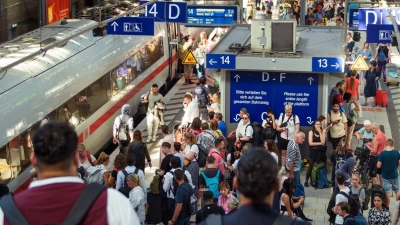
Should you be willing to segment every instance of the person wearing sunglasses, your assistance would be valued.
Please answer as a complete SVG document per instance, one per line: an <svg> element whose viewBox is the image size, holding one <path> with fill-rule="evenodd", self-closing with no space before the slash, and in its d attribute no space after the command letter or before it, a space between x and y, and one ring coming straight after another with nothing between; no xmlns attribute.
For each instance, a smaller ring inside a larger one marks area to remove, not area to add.
<svg viewBox="0 0 400 225"><path fill-rule="evenodd" d="M243 123L243 125L239 131L237 141L241 142L243 147L246 143L250 143L253 136L253 129L250 122L250 117L248 113L244 113L242 117Z"/></svg>

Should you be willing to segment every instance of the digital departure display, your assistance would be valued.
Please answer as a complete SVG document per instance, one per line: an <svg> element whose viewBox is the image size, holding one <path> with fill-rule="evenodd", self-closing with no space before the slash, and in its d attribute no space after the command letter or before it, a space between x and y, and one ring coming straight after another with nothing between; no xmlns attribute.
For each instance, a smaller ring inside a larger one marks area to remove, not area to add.
<svg viewBox="0 0 400 225"><path fill-rule="evenodd" d="M228 25L232 24L237 21L238 17L237 11L237 6L202 6L198 5L194 6L193 5L189 6L188 4L188 24L205 25Z"/></svg>

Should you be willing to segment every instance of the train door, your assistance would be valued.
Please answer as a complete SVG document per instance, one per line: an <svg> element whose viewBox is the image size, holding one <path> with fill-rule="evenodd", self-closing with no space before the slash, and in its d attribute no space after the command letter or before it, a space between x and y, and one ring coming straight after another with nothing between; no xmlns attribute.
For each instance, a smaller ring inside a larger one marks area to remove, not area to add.
<svg viewBox="0 0 400 225"><path fill-rule="evenodd" d="M178 45L174 43L169 43L173 40L179 40L178 35L178 24L174 23L169 23L168 26L168 36L169 56L169 78L170 80L174 79L177 73L177 59L178 55L176 55Z"/></svg>

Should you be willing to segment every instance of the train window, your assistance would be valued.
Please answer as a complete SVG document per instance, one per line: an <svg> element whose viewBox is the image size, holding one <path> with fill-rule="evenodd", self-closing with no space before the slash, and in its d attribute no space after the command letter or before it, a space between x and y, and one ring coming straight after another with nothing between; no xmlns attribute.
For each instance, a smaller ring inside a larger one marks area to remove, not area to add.
<svg viewBox="0 0 400 225"><path fill-rule="evenodd" d="M128 59L119 65L114 69L110 71L110 75L111 93L112 96L116 94L130 83L142 74L145 70L149 68L158 60L164 55L163 44L163 37L159 36L146 45L145 47L129 57Z"/></svg>
<svg viewBox="0 0 400 225"><path fill-rule="evenodd" d="M44 125L47 120L48 122L48 115L40 121L39 121L29 128L17 136L13 138L4 146L0 147L0 183L4 183L6 184L13 180L31 165L30 160L30 156L33 151L33 146L32 139L34 135L40 126Z"/></svg>
<svg viewBox="0 0 400 225"><path fill-rule="evenodd" d="M80 98L78 103L79 109L80 122L81 121L83 121L87 119L92 113L96 111L108 101L107 90L107 80L106 76L103 76L86 88L86 98Z"/></svg>

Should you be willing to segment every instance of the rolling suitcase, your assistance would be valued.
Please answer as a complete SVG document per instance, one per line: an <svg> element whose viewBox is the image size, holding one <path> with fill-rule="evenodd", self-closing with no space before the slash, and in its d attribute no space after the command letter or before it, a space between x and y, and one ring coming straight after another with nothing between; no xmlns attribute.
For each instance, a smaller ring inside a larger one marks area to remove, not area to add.
<svg viewBox="0 0 400 225"><path fill-rule="evenodd" d="M388 99L387 92L382 90L376 90L376 104L383 107L387 107L388 103Z"/></svg>
<svg viewBox="0 0 400 225"><path fill-rule="evenodd" d="M386 82L387 86L392 85L400 86L399 85L400 81L400 78L397 73L397 65L393 63L387 63L386 66Z"/></svg>

